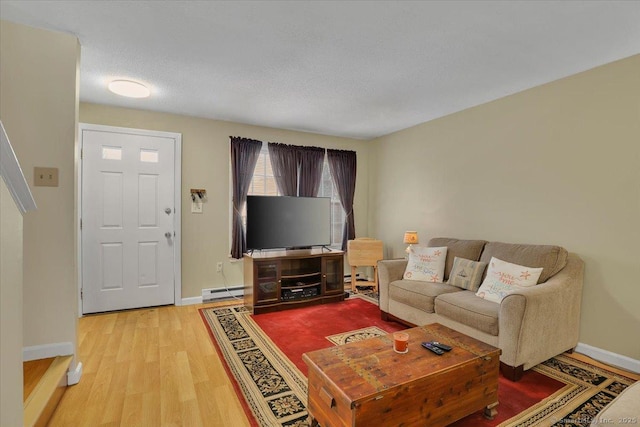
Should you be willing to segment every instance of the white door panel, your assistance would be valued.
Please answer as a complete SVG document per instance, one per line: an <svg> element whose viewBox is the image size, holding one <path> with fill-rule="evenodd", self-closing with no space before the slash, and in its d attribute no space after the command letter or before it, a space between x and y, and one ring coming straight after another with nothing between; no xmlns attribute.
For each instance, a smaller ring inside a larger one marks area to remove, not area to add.
<svg viewBox="0 0 640 427"><path fill-rule="evenodd" d="M175 228L174 191L174 142L172 138L123 132L83 129L82 136L83 159L82 164L82 255L83 313L89 313L168 304L174 303L174 232Z"/></svg>

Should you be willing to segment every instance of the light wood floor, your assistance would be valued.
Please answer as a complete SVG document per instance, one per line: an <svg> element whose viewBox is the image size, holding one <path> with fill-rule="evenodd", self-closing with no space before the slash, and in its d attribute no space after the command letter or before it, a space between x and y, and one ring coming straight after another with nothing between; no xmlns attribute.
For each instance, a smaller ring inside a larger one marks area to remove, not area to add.
<svg viewBox="0 0 640 427"><path fill-rule="evenodd" d="M50 422L51 426L250 426L197 309L205 306L209 307L217 304L180 306L170 306L87 316L78 320L79 360L84 364L81 382L68 388Z"/></svg>
<svg viewBox="0 0 640 427"><path fill-rule="evenodd" d="M81 317L78 324L79 359L83 364L83 375L79 384L69 387L49 425L54 426L183 426L231 427L250 426L198 312L198 308L224 305L228 303L176 307L170 306ZM618 370L619 372L639 380L640 375ZM572 357L592 362L588 357L574 353ZM601 364L608 369L617 369Z"/></svg>
<svg viewBox="0 0 640 427"><path fill-rule="evenodd" d="M26 401L29 396L36 387L43 376L54 360L53 356L52 358L48 358L24 362L23 365L23 402Z"/></svg>

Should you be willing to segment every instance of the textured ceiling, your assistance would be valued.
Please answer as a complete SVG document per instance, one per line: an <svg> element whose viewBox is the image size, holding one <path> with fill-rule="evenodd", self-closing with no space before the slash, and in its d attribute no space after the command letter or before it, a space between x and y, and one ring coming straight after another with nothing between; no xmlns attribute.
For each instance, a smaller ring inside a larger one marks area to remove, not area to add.
<svg viewBox="0 0 640 427"><path fill-rule="evenodd" d="M186 1L0 1L0 17L5 20L75 34L82 45L80 97L82 101L364 139L374 138L626 57L640 53L640 1L509 2L505 1L403 2L377 1L220 2ZM153 94L150 98L133 100L112 95L105 86L113 78L129 78L149 84Z"/></svg>

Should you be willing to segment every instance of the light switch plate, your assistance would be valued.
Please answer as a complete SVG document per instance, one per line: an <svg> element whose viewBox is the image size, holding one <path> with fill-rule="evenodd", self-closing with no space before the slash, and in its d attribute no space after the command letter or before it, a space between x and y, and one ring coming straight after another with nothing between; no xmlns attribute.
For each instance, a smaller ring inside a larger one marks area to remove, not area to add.
<svg viewBox="0 0 640 427"><path fill-rule="evenodd" d="M34 186L39 186L58 187L58 176L59 170L58 168L38 167L34 167Z"/></svg>
<svg viewBox="0 0 640 427"><path fill-rule="evenodd" d="M203 203L201 202L196 201L192 201L191 208L191 213L196 213L200 214L203 212L203 208L202 207Z"/></svg>

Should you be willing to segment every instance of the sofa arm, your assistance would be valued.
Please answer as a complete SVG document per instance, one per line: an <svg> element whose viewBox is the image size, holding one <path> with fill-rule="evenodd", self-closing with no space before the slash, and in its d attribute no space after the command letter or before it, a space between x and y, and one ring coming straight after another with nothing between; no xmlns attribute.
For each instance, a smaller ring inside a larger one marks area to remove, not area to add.
<svg viewBox="0 0 640 427"><path fill-rule="evenodd" d="M408 261L404 259L394 259L390 260L384 260L378 261L378 279L379 301L380 310L388 314L389 310L389 284L394 281L402 279Z"/></svg>
<svg viewBox="0 0 640 427"><path fill-rule="evenodd" d="M502 362L514 367L523 365L526 370L539 363L576 346L578 341L584 269L584 262L574 254L569 254L566 265L562 270L545 282L532 287L524 288L506 296L501 303L499 318L499 345L503 352Z"/></svg>
<svg viewBox="0 0 640 427"><path fill-rule="evenodd" d="M637 404L640 402L640 382L636 382L623 390L615 399L605 406L605 408L594 417L589 427L595 427L603 425L635 425L640 417L640 405Z"/></svg>

